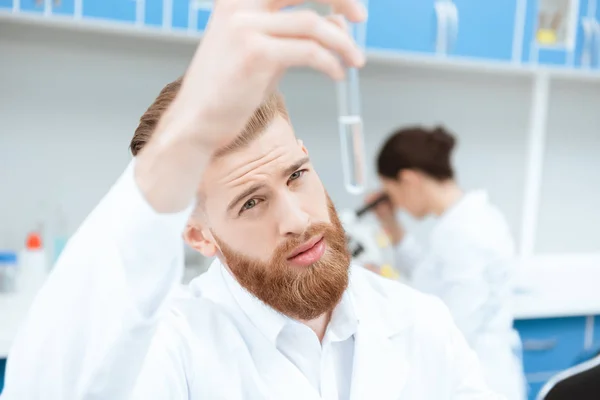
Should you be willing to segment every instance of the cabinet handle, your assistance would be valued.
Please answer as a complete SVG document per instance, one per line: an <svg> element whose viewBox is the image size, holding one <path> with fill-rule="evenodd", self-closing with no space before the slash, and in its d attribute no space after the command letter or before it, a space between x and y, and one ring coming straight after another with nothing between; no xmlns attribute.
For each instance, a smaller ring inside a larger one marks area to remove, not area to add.
<svg viewBox="0 0 600 400"><path fill-rule="evenodd" d="M447 15L449 23L448 24L448 32L449 30L448 37L449 37L448 42L448 51L451 51L454 47L458 36L459 18L458 10L455 3L451 2L448 2L447 11Z"/></svg>
<svg viewBox="0 0 600 400"><path fill-rule="evenodd" d="M435 48L437 54L447 54L448 52L453 46L458 34L458 11L456 5L450 0L437 0L434 5L437 23L436 41Z"/></svg>
<svg viewBox="0 0 600 400"><path fill-rule="evenodd" d="M446 54L448 47L448 14L447 10L448 2L445 0L439 0L435 2L434 8L436 16L437 26L436 38L435 47L435 52L439 54Z"/></svg>
<svg viewBox="0 0 600 400"><path fill-rule="evenodd" d="M133 0L136 4L136 14L135 21L136 25L141 26L143 26L145 22L145 12L146 0Z"/></svg>
<svg viewBox="0 0 600 400"><path fill-rule="evenodd" d="M551 339L538 339L540 340L532 339L523 341L523 350L528 351L547 351L552 349L556 347L558 343L558 339L555 338Z"/></svg>
<svg viewBox="0 0 600 400"><path fill-rule="evenodd" d="M593 43L592 52L592 65L595 67L600 67L600 22L597 20L593 20L593 31L594 31L592 43Z"/></svg>
<svg viewBox="0 0 600 400"><path fill-rule="evenodd" d="M594 27L595 20L591 18L585 17L581 20L584 35L583 40L581 58L581 67L590 67L592 63L593 52L594 50L592 44L593 41L595 28Z"/></svg>

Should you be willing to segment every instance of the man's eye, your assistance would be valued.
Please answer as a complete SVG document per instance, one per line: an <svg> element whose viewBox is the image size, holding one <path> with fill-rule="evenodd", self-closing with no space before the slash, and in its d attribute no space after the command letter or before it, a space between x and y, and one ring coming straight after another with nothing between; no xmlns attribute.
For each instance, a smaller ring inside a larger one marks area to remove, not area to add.
<svg viewBox="0 0 600 400"><path fill-rule="evenodd" d="M242 207L242 211L250 209L257 205L257 200L255 199L249 199Z"/></svg>
<svg viewBox="0 0 600 400"><path fill-rule="evenodd" d="M299 178L304 174L305 170L299 170L290 175L289 181L290 180L295 180Z"/></svg>

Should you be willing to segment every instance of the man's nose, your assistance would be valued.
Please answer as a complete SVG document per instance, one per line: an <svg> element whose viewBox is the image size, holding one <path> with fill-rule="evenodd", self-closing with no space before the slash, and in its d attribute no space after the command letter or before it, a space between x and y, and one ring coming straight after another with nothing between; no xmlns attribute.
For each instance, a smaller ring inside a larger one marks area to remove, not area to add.
<svg viewBox="0 0 600 400"><path fill-rule="evenodd" d="M299 236L304 234L310 225L310 218L309 214L305 212L297 200L291 197L294 196L285 196L282 200L278 212L279 227L280 235L285 236Z"/></svg>

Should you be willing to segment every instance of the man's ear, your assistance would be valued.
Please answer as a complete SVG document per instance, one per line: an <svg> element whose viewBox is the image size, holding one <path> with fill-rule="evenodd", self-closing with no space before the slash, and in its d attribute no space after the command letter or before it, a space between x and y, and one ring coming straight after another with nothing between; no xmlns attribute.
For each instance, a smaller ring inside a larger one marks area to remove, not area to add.
<svg viewBox="0 0 600 400"><path fill-rule="evenodd" d="M185 229L183 235L185 242L191 247L199 252L204 256L209 258L215 256L218 249L212 236L212 235L208 229L204 228L200 225L189 222Z"/></svg>

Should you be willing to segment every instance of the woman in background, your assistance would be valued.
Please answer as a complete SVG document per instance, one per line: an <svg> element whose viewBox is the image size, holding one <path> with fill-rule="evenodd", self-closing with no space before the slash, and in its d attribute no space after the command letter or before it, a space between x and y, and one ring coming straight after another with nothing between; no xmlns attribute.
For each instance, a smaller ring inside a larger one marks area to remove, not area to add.
<svg viewBox="0 0 600 400"><path fill-rule="evenodd" d="M457 183L451 163L451 156L455 143L454 137L441 127L431 130L414 127L396 131L384 144L377 158L377 171L384 189L391 201L380 204L374 211L395 246L396 267L416 289L438 296L449 308L457 324L479 357L489 385L510 400L520 400L526 397L522 368L520 339L513 327L511 278L515 264L514 242L507 223L501 212L491 204L485 191L464 192ZM421 248L413 237L406 233L394 214L398 208L419 219L432 215L438 217L425 249Z"/></svg>

